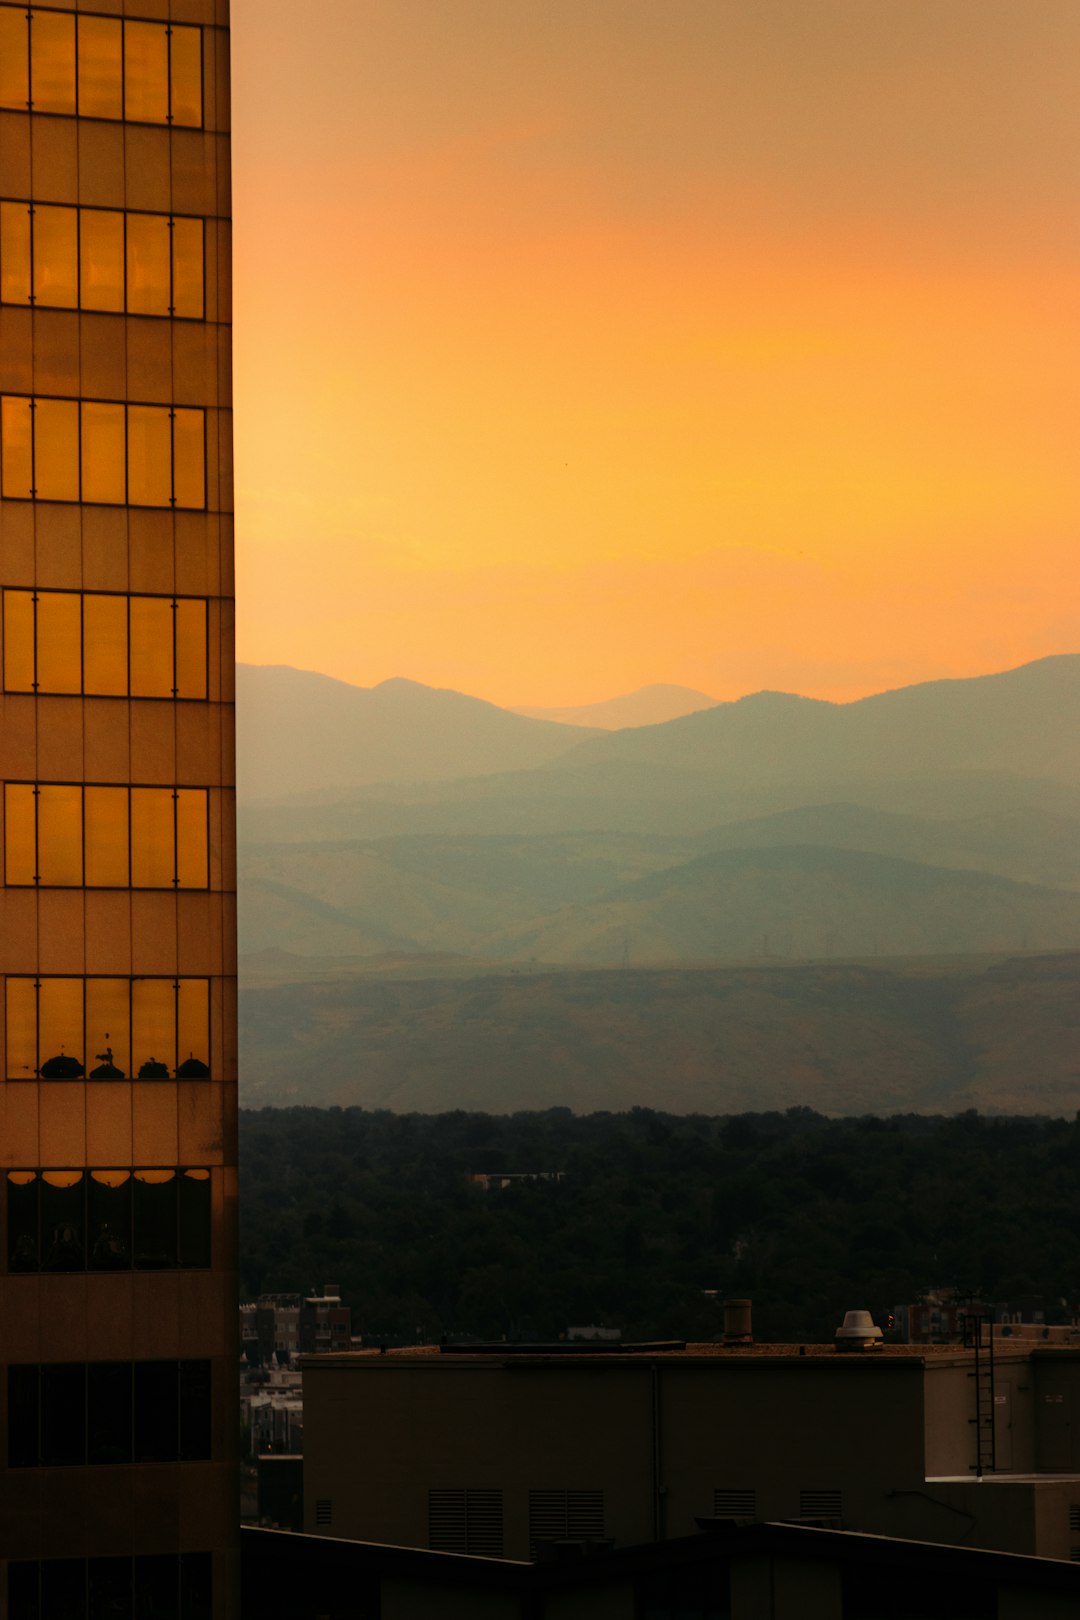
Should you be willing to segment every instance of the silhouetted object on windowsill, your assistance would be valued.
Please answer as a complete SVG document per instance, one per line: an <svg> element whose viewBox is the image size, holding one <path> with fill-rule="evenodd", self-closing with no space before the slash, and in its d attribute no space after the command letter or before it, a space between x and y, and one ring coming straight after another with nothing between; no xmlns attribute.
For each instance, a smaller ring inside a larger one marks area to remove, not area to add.
<svg viewBox="0 0 1080 1620"><path fill-rule="evenodd" d="M90 1072L89 1078L97 1080L117 1080L125 1078L125 1073L113 1063L113 1053L111 1047L107 1047L104 1053L95 1054L98 1066Z"/></svg>
<svg viewBox="0 0 1080 1620"><path fill-rule="evenodd" d="M139 1079L170 1079L169 1068L164 1064L152 1057L140 1066L138 1073Z"/></svg>
<svg viewBox="0 0 1080 1620"><path fill-rule="evenodd" d="M177 1079L210 1078L210 1070L207 1064L191 1055L177 1069Z"/></svg>
<svg viewBox="0 0 1080 1620"><path fill-rule="evenodd" d="M74 1057L62 1053L49 1059L43 1064L38 1072L42 1079L80 1079L84 1074L84 1066Z"/></svg>

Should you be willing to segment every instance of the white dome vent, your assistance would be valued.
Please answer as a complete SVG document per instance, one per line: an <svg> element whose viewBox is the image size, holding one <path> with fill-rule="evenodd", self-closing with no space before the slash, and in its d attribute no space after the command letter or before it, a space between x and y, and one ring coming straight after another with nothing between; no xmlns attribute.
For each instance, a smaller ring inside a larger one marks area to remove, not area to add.
<svg viewBox="0 0 1080 1620"><path fill-rule="evenodd" d="M841 1351L868 1351L882 1348L882 1330L874 1324L870 1311L864 1310L851 1310L846 1312L842 1326L836 1330L836 1350Z"/></svg>

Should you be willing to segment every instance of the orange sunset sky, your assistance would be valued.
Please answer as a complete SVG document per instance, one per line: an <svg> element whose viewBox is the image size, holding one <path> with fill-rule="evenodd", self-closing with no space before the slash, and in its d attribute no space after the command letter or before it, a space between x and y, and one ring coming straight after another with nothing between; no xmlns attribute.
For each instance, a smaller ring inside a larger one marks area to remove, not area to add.
<svg viewBox="0 0 1080 1620"><path fill-rule="evenodd" d="M239 657L319 670L366 686L396 674L514 705L587 703L654 681L681 682L722 698L768 686L842 699L922 679L980 673L1080 647L1078 430L1080 214L1080 4L1075 0L308 0L233 0Z"/></svg>

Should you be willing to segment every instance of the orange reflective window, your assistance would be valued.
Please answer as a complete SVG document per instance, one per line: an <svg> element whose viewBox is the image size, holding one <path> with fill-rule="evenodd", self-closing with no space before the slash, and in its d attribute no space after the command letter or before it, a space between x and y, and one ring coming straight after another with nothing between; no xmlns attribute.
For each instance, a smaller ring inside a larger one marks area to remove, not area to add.
<svg viewBox="0 0 1080 1620"><path fill-rule="evenodd" d="M124 30L124 111L126 119L144 122L167 123L169 107L168 34L166 24L127 21Z"/></svg>
<svg viewBox="0 0 1080 1620"><path fill-rule="evenodd" d="M171 119L174 124L190 127L201 127L203 119L202 58L202 36L199 27L173 25L171 32L170 61L171 91Z"/></svg>
<svg viewBox="0 0 1080 1620"><path fill-rule="evenodd" d="M36 834L36 800L33 784L9 783L5 785L4 801L5 817L5 880L8 885L34 885L37 873Z"/></svg>
<svg viewBox="0 0 1080 1620"><path fill-rule="evenodd" d="M84 401L81 406L82 439L81 444L82 496L83 502L101 504L125 504L125 407L120 404Z"/></svg>
<svg viewBox="0 0 1080 1620"><path fill-rule="evenodd" d="M75 308L78 304L78 210L74 208L36 204L33 216L33 276L35 302L52 307Z"/></svg>
<svg viewBox="0 0 1080 1620"><path fill-rule="evenodd" d="M86 980L86 1035L90 1061L88 1068L110 1063L127 1076L130 1072L130 1053L131 1049L130 1014L131 985L128 979L91 978Z"/></svg>
<svg viewBox="0 0 1080 1620"><path fill-rule="evenodd" d="M134 597L131 601L131 695L150 697L172 697L174 684L173 663L174 611L170 598Z"/></svg>
<svg viewBox="0 0 1080 1620"><path fill-rule="evenodd" d="M179 887L205 889L209 882L208 859L208 795L205 790L185 789L177 792L176 815L177 878Z"/></svg>
<svg viewBox="0 0 1080 1620"><path fill-rule="evenodd" d="M29 204L21 202L0 202L0 298L4 302L24 305L29 304L31 295L31 214Z"/></svg>
<svg viewBox="0 0 1080 1620"><path fill-rule="evenodd" d="M204 228L201 219L175 218L172 223L173 309L175 316L202 320L204 313Z"/></svg>
<svg viewBox="0 0 1080 1620"><path fill-rule="evenodd" d="M175 801L173 789L164 788L136 788L131 790L131 885L138 888L172 888L176 873L175 840Z"/></svg>
<svg viewBox="0 0 1080 1620"><path fill-rule="evenodd" d="M166 1078L156 1070L164 1069L168 1075L174 1072L176 1064L176 989L173 980L143 979L132 982L132 1075L144 1078Z"/></svg>
<svg viewBox="0 0 1080 1620"><path fill-rule="evenodd" d="M83 16L78 18L78 83L79 111L82 116L120 120L123 115L123 62L122 25L119 19Z"/></svg>
<svg viewBox="0 0 1080 1620"><path fill-rule="evenodd" d="M200 409L179 409L174 410L174 482L176 507L199 509L205 507L205 412Z"/></svg>
<svg viewBox="0 0 1080 1620"><path fill-rule="evenodd" d="M203 601L180 600L176 603L175 620L176 650L175 659L176 696L188 699L204 699L207 695L207 604Z"/></svg>
<svg viewBox="0 0 1080 1620"><path fill-rule="evenodd" d="M76 400L37 399L34 404L34 489L38 500L79 501L79 406Z"/></svg>
<svg viewBox="0 0 1080 1620"><path fill-rule="evenodd" d="M31 14L31 87L32 107L35 112L75 114L76 108L75 19L73 15L34 9Z"/></svg>
<svg viewBox="0 0 1080 1620"><path fill-rule="evenodd" d="M167 217L148 214L132 213L127 216L127 310L132 313L164 316L169 314L171 299L171 273L170 269L171 235Z"/></svg>
<svg viewBox="0 0 1080 1620"><path fill-rule="evenodd" d="M37 1067L43 1078L78 1078L84 1071L84 980L73 978L42 978L38 995L38 1040Z"/></svg>
<svg viewBox="0 0 1080 1620"><path fill-rule="evenodd" d="M6 982L5 1008L6 1012L6 1075L12 1079L32 1079L37 1067L37 1017L38 1007L35 983L31 978L8 978Z"/></svg>
<svg viewBox="0 0 1080 1620"><path fill-rule="evenodd" d="M6 690L16 692L30 692L36 680L34 646L35 631L34 600L32 591L12 591L4 592L4 685Z"/></svg>
<svg viewBox="0 0 1080 1620"><path fill-rule="evenodd" d="M171 466L171 429L170 414L167 408L159 407L129 406L128 411L128 500L131 505L167 507L171 504L172 485Z"/></svg>
<svg viewBox="0 0 1080 1620"><path fill-rule="evenodd" d="M191 1063L201 1064L209 1074L210 1059L209 1002L209 983L204 979L180 979L178 990L178 1018L177 1047L179 1064Z"/></svg>
<svg viewBox="0 0 1080 1620"><path fill-rule="evenodd" d="M0 106L25 110L29 99L29 49L27 15L26 8L2 6L0 10Z"/></svg>
<svg viewBox="0 0 1080 1620"><path fill-rule="evenodd" d="M83 882L83 833L82 788L74 785L38 784L38 879L42 886L79 887Z"/></svg>
<svg viewBox="0 0 1080 1620"><path fill-rule="evenodd" d="M127 888L129 881L128 842L128 790L124 788L88 786L84 789L85 864L85 882L88 887L110 887Z"/></svg>
<svg viewBox="0 0 1080 1620"><path fill-rule="evenodd" d="M125 251L124 246L124 215L119 212L100 210L82 210L80 222L80 295L82 308L89 310L123 312L124 306Z"/></svg>
<svg viewBox="0 0 1080 1620"><path fill-rule="evenodd" d="M37 605L37 679L39 692L77 694L81 689L81 599L76 593L39 593Z"/></svg>
<svg viewBox="0 0 1080 1620"><path fill-rule="evenodd" d="M5 395L0 403L0 493L8 499L30 499L33 491L32 411L30 398Z"/></svg>
<svg viewBox="0 0 1080 1620"><path fill-rule="evenodd" d="M120 596L88 595L84 598L83 673L83 689L87 694L121 696L128 692L128 642L127 599Z"/></svg>

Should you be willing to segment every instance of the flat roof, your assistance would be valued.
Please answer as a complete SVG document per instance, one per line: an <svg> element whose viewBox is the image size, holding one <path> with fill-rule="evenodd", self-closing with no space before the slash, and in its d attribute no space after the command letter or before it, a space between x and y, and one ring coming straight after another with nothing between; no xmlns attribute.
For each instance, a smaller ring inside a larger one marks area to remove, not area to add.
<svg viewBox="0 0 1080 1620"><path fill-rule="evenodd" d="M713 1343L688 1343L677 1346L610 1346L586 1350L576 1346L497 1343L482 1347L429 1345L391 1349L368 1348L300 1358L300 1367L383 1367L404 1365L499 1367L522 1363L532 1366L612 1366L651 1362L747 1364L804 1362L862 1368L874 1365L969 1364L975 1351L956 1344L885 1344L869 1351L838 1351L834 1344L760 1343L733 1346ZM1034 1356L1079 1359L1080 1351L1074 1346L1011 1344L1006 1348L995 1342L994 1363L1027 1362Z"/></svg>

